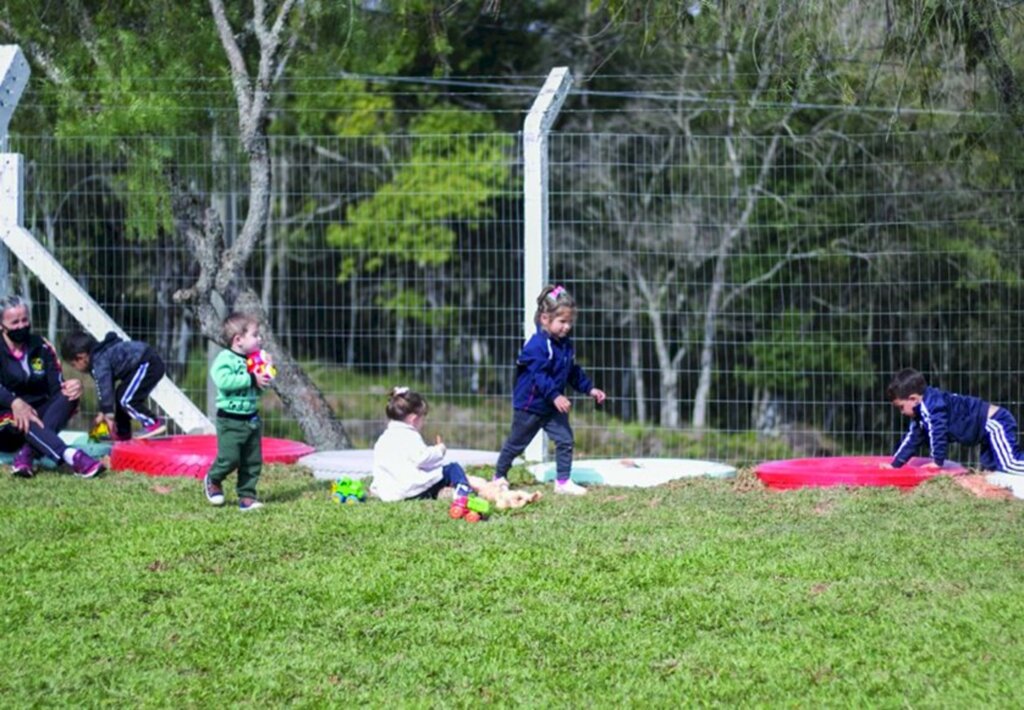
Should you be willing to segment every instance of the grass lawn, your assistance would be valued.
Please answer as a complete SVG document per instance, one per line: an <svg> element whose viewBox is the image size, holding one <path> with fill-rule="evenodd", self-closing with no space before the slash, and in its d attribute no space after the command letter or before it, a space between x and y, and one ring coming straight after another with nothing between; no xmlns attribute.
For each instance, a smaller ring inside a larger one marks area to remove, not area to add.
<svg viewBox="0 0 1024 710"><path fill-rule="evenodd" d="M0 696L4 707L87 706L472 706L677 706L684 705L1018 707L1024 705L1024 503L975 498L948 479L934 480L907 494L891 489L830 489L770 493L746 471L735 481L696 480L648 490L594 489L580 500L547 496L536 505L474 525L448 519L443 502L337 506L328 501L328 486L296 467L267 468L261 488L267 508L247 513L208 506L196 481L114 473L88 482L46 471L29 481L0 476L3 528L0 561Z"/></svg>

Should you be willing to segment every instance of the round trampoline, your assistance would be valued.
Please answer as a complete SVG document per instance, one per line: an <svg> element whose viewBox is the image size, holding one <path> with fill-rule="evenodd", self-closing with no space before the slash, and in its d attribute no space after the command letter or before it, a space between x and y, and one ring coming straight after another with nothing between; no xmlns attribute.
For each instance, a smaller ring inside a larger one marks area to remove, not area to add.
<svg viewBox="0 0 1024 710"><path fill-rule="evenodd" d="M111 469L116 470L128 470L155 476L179 476L203 478L216 456L217 444L216 435L183 435L115 443L111 455ZM263 463L294 463L301 457L314 451L312 447L298 441L263 437L262 442Z"/></svg>
<svg viewBox="0 0 1024 710"><path fill-rule="evenodd" d="M924 467L931 462L931 458L915 457L902 467L897 469L881 468L891 461L893 457L879 456L848 456L841 457L806 458L766 462L755 467L755 474L767 487L775 489L791 489L805 487L855 486L893 486L901 488L910 488L938 475L954 475L963 474L968 471L956 461L946 461L941 469Z"/></svg>
<svg viewBox="0 0 1024 710"><path fill-rule="evenodd" d="M736 468L724 464L702 460L680 459L639 458L635 459L584 459L573 462L571 477L576 483L620 487L652 487L677 479L698 477L721 478L733 478L736 474ZM556 467L554 461L531 465L529 470L539 482L555 481Z"/></svg>
<svg viewBox="0 0 1024 710"><path fill-rule="evenodd" d="M366 478L372 476L373 456L373 449L351 449L347 450L330 450L311 453L300 458L297 463L311 469L315 478L325 480L334 480L341 477ZM465 467L476 466L493 466L497 463L498 452L470 449L448 449L444 463L456 462Z"/></svg>

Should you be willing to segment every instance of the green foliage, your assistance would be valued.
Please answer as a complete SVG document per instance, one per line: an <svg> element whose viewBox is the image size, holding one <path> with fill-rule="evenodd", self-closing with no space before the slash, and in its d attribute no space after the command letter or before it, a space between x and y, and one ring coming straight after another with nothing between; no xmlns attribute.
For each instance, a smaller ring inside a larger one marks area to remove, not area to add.
<svg viewBox="0 0 1024 710"><path fill-rule="evenodd" d="M493 125L487 115L439 107L412 120L407 138L401 148L402 158L396 156L391 166L391 179L379 187L373 196L348 208L345 223L332 225L328 230L327 242L344 253L339 279L344 281L359 273L374 273L389 264L409 263L421 268L446 264L451 258L456 235L452 227L454 221L469 222L490 214L489 200L503 190L509 174L508 151L511 140L507 135L486 135Z"/></svg>
<svg viewBox="0 0 1024 710"><path fill-rule="evenodd" d="M849 330L841 326L815 327L813 314L788 309L773 322L771 331L766 338L756 340L749 345L753 367L738 370L740 377L752 385L794 398L823 386L825 399L833 398L846 388L868 388L872 381L872 366L868 351L862 342L856 339L838 339L832 334Z"/></svg>
<svg viewBox="0 0 1024 710"><path fill-rule="evenodd" d="M7 18L25 37L45 36L41 44L51 63L58 68L62 80L39 84L38 91L54 133L69 150L88 149L113 161L113 171L107 184L115 188L126 217L126 234L142 241L151 240L159 229L169 231L173 226L164 171L173 160L167 141L179 136L209 131L209 113L222 93L203 91L197 101L195 90L210 88L201 77L223 73L223 51L208 15L208 5L197 1L137 3L124 0L95 7L85 3L86 18L44 7L39 12L17 13ZM39 111L26 112L26 119L39 121ZM29 51L29 60L39 58Z"/></svg>

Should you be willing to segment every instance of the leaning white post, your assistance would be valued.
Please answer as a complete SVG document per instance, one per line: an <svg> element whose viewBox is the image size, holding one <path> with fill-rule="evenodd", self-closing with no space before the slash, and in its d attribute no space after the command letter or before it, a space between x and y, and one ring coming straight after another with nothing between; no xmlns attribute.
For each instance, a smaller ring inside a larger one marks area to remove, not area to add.
<svg viewBox="0 0 1024 710"><path fill-rule="evenodd" d="M524 310L524 338L529 339L535 332L534 316L536 308L536 298L548 279L549 224L548 159L548 135L573 84L572 72L566 67L557 67L551 71L536 98L524 122L523 134L524 222L524 269L523 288ZM530 444L525 453L526 460L537 462L546 460L546 436L541 432Z"/></svg>
<svg viewBox="0 0 1024 710"><path fill-rule="evenodd" d="M19 47L15 45L1 45L0 50L0 69L2 73L0 80L0 155L8 152L8 130L11 119L30 76L30 68ZM10 293L10 266L7 248L0 248L0 293ZM19 205L17 214L0 214L0 220L8 219L15 220L14 224L22 224L22 216Z"/></svg>
<svg viewBox="0 0 1024 710"><path fill-rule="evenodd" d="M37 277L65 308L86 330L99 339L111 330L126 338L125 333L23 225L23 190L24 160L20 154L0 152L0 239ZM29 76L30 69L19 47L7 45L0 48L0 151L7 151L7 127ZM164 376L150 395L167 414L174 421L187 433L209 433L215 431L212 423L173 382Z"/></svg>

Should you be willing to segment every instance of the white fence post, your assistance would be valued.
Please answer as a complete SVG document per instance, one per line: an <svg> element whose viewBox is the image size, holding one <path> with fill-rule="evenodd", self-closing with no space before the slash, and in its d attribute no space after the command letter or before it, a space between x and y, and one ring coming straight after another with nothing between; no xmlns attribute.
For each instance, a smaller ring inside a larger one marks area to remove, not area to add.
<svg viewBox="0 0 1024 710"><path fill-rule="evenodd" d="M18 46L0 46L0 149L0 181L0 239L37 277L73 317L96 338L100 339L111 330L125 338L125 333L23 225L24 207L23 198L24 160L20 154L7 153L7 127L29 76L30 68ZM187 433L214 432L213 425L203 412L165 375L150 395L167 414ZM1 263L3 278L9 282L7 263Z"/></svg>
<svg viewBox="0 0 1024 710"><path fill-rule="evenodd" d="M524 275L523 284L524 314L524 339L529 339L535 332L534 316L536 308L536 298L548 280L549 224L549 200L548 183L549 173L548 150L548 135L573 84L572 72L566 67L557 67L552 70L536 98L524 122L523 134L524 224ZM546 460L546 436L542 431L533 440L524 454L527 461L537 462Z"/></svg>

